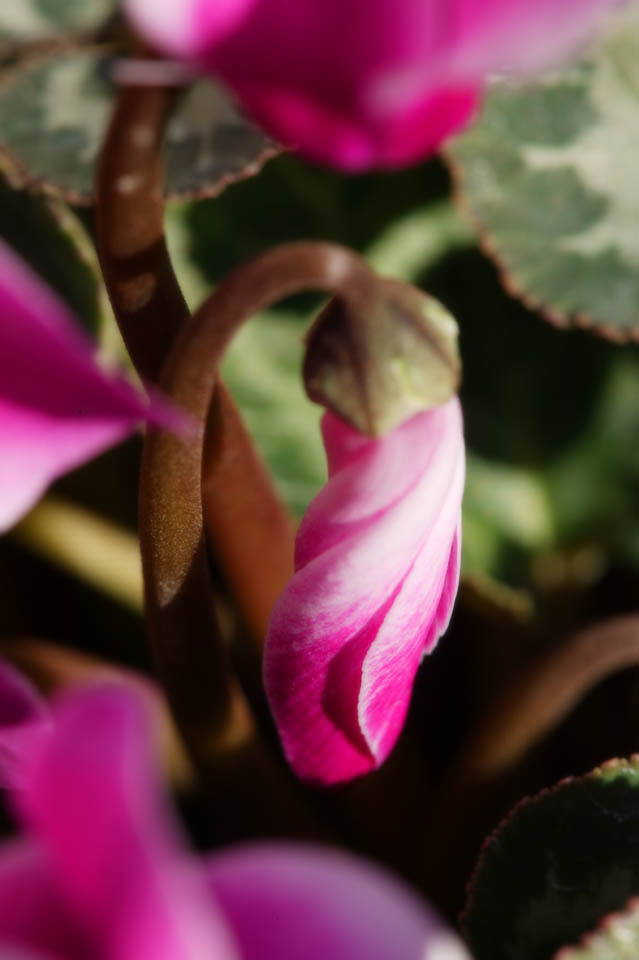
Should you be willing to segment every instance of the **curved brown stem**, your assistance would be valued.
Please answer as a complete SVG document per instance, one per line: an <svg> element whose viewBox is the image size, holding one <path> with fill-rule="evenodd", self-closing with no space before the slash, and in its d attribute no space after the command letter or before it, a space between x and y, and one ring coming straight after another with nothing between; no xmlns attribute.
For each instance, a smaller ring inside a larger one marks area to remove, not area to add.
<svg viewBox="0 0 639 960"><path fill-rule="evenodd" d="M204 537L202 501L202 471L206 423L216 390L218 364L234 332L251 315L287 295L313 288L332 293L362 312L375 302L376 284L363 260L344 248L320 243L301 243L273 249L231 273L203 305L175 344L159 383L168 398L188 411L197 423L197 431L188 441L162 431L150 431L145 442L141 477L140 522L148 623L157 664L188 744L200 766L204 766L233 732L237 698L214 613ZM259 527L245 531L242 504L236 514L225 521L255 551L254 562L267 571L272 561L268 541ZM226 422L223 413L209 420L210 449L218 450L215 465L224 483L229 482L229 450L226 438ZM209 482L215 484L218 474L214 469Z"/></svg>
<svg viewBox="0 0 639 960"><path fill-rule="evenodd" d="M492 778L513 765L546 733L556 727L570 711L593 687L618 670L639 664L639 615L631 614L618 617L584 630L553 650L524 673L493 706L480 723L467 744L460 762L465 776L480 779Z"/></svg>
<svg viewBox="0 0 639 960"><path fill-rule="evenodd" d="M100 261L117 321L136 369L144 378L155 382L175 337L191 317L170 262L164 235L164 177L163 142L166 127L178 93L170 88L126 87L121 91L104 145L97 181L96 229ZM259 650L273 603L292 573L294 530L292 520L281 503L269 475L246 430L237 407L223 384L219 382L215 403L216 435L206 450L203 475L205 522L219 565ZM255 558L268 548L271 559L270 565L255 564ZM212 485L207 478L213 472L216 478Z"/></svg>
<svg viewBox="0 0 639 960"><path fill-rule="evenodd" d="M146 379L155 381L177 333L190 314L172 268L164 236L164 169L163 146L165 130L177 96L176 90L168 87L124 87L119 96L102 151L97 182L96 231L99 257L106 285L123 338L137 371Z"/></svg>

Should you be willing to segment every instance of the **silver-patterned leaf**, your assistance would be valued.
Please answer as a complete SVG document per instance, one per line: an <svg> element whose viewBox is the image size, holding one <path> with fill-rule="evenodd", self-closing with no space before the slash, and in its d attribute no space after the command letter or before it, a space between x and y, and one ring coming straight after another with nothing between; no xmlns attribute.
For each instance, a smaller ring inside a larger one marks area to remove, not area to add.
<svg viewBox="0 0 639 960"><path fill-rule="evenodd" d="M639 2L632 0L612 19L603 37L580 63L524 87L501 81L492 86L479 122L451 146L450 153L464 203L480 230L486 251L498 261L505 285L561 326L584 325L620 341L639 337L639 179L635 170L639 153Z"/></svg>
<svg viewBox="0 0 639 960"><path fill-rule="evenodd" d="M23 185L46 185L74 203L89 203L92 198L96 163L113 105L114 89L109 80L109 49L89 48L51 54L20 66L6 77L0 88L0 147L12 169L14 180ZM258 128L241 117L222 90L202 79L186 91L170 123L167 138L167 190L169 194L183 196L208 196L216 194L230 182L254 174L276 149Z"/></svg>
<svg viewBox="0 0 639 960"><path fill-rule="evenodd" d="M117 6L116 0L4 0L0 6L0 43L11 42L25 42L55 37L63 34L84 31L96 28L114 12Z"/></svg>

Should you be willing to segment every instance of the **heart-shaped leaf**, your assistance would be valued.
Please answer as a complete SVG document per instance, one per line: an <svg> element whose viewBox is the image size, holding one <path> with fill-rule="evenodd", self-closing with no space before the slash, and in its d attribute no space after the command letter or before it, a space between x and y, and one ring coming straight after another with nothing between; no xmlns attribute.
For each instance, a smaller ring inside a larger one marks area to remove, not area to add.
<svg viewBox="0 0 639 960"><path fill-rule="evenodd" d="M546 960L562 946L577 942L583 934L595 928L602 917L621 908L639 889L639 755L627 761L619 760L609 762L583 778L568 779L518 806L486 842L472 881L463 920L468 939L477 960Z"/></svg>
<svg viewBox="0 0 639 960"><path fill-rule="evenodd" d="M610 21L609 30L581 63L529 85L519 86L501 80L490 89L480 121L449 148L463 203L480 229L485 250L498 261L505 286L561 326L584 325L617 340L639 339L639 180L636 175L636 158L639 151L639 83L636 65L639 60L639 2L632 0Z"/></svg>
<svg viewBox="0 0 639 960"><path fill-rule="evenodd" d="M53 53L20 65L6 77L0 88L0 147L12 169L13 179L21 185L45 185L73 203L90 203L93 197L96 163L113 105L115 89L109 79L109 48L92 48ZM229 183L255 173L277 149L260 130L242 117L219 87L202 79L186 91L169 125L167 136L167 191L170 195L203 197L217 194Z"/></svg>

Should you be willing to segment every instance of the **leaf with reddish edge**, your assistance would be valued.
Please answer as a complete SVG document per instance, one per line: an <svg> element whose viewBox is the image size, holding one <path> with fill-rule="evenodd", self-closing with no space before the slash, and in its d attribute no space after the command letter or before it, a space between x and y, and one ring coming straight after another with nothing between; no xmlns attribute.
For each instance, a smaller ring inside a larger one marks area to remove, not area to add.
<svg viewBox="0 0 639 960"><path fill-rule="evenodd" d="M505 287L560 327L582 326L617 341L639 340L637 293L639 286L639 195L634 163L639 147L639 119L636 65L639 54L639 3L634 0L622 5L605 32L580 63L521 87L500 79L489 91L480 120L465 134L451 143L447 152L456 180L459 199L478 229L482 248L496 261Z"/></svg>
<svg viewBox="0 0 639 960"><path fill-rule="evenodd" d="M92 203L97 158L106 130L117 90L109 80L109 61L116 51L110 47L96 46L55 52L27 60L5 75L0 87L0 153L15 183L57 193L73 204ZM166 143L167 192L170 197L199 198L216 195L229 184L255 174L278 149L256 126L243 118L220 87L201 79L185 91L169 124ZM123 181L122 191L136 190L136 183Z"/></svg>
<svg viewBox="0 0 639 960"><path fill-rule="evenodd" d="M485 844L470 885L462 922L476 960L545 960L556 950L594 928L602 916L621 907L639 888L639 754L627 760L611 760L584 777L567 779L516 806Z"/></svg>

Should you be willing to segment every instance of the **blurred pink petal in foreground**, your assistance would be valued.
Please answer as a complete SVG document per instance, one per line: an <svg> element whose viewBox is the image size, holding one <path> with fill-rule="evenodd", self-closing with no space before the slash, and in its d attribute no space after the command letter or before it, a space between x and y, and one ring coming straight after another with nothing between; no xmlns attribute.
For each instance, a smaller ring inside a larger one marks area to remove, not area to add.
<svg viewBox="0 0 639 960"><path fill-rule="evenodd" d="M24 677L10 666L0 661L0 787L19 787L22 773L21 758L31 752L42 737L47 736L51 728L51 720L48 708L37 692Z"/></svg>
<svg viewBox="0 0 639 960"><path fill-rule="evenodd" d="M38 957L44 960L309 960L456 960L470 960L462 944L411 891L383 871L341 852L288 844L261 844L230 850L201 861L187 851L166 806L151 755L151 732L141 702L121 688L100 686L68 694L54 709L55 724L48 735L24 753L22 787L11 798L27 833L0 847L0 955Z"/></svg>
<svg viewBox="0 0 639 960"><path fill-rule="evenodd" d="M416 415L383 438L367 439L327 412L322 422L330 480L310 506L299 529L296 545L296 572L276 604L269 624L265 652L265 685L286 756L299 777L328 785L369 771L385 761L403 725L417 668L423 656L431 651L448 624L459 580L461 506L465 465L462 417L458 400L454 397L444 405Z"/></svg>
<svg viewBox="0 0 639 960"><path fill-rule="evenodd" d="M619 0L346 0L163 0L123 0L126 10L143 35L163 50L223 79L238 96L243 105L273 136L316 160L353 171L373 166L395 167L415 162L436 150L446 137L462 128L473 117L487 74L503 71L526 73L553 65L589 36L603 13Z"/></svg>
<svg viewBox="0 0 639 960"><path fill-rule="evenodd" d="M31 507L54 479L124 438L145 418L169 427L184 426L183 419L160 403L148 404L143 395L122 377L104 372L93 359L92 346L61 302L4 243L0 242L0 532L5 531Z"/></svg>

